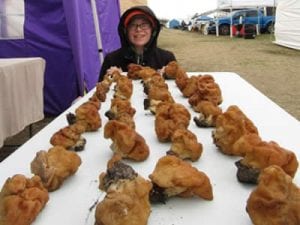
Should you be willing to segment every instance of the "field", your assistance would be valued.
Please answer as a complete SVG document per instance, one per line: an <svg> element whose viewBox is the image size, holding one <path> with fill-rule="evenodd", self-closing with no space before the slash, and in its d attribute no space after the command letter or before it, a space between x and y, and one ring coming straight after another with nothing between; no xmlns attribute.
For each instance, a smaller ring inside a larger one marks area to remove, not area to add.
<svg viewBox="0 0 300 225"><path fill-rule="evenodd" d="M179 63L186 71L213 72L234 72L238 74L300 121L300 57L300 51L294 50L279 46L273 43L274 35L262 35L258 36L254 39L232 38L223 36L217 37L213 35L206 36L199 33L177 30L167 29L163 29L159 38L158 45L163 48L170 50L174 52ZM11 153L20 145L29 139L29 125L23 131L7 140L4 147L0 148L0 162ZM48 124L54 118L45 118L45 119L32 125L33 135Z"/></svg>
<svg viewBox="0 0 300 225"><path fill-rule="evenodd" d="M195 32L184 31L164 28L161 32L158 43L160 47L173 51L176 56L177 60L186 71L215 72L234 72L238 74L279 105L300 121L300 51L279 46L273 43L274 39L274 35L266 34L260 35L253 39L247 39L225 36L205 35Z"/></svg>

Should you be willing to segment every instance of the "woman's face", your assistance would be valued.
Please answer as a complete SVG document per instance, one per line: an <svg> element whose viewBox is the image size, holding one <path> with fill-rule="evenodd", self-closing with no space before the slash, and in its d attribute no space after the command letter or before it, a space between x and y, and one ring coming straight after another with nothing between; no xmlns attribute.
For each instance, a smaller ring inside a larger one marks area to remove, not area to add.
<svg viewBox="0 0 300 225"><path fill-rule="evenodd" d="M128 26L127 30L128 34L128 38L131 43L136 47L134 48L140 49L144 47L149 41L151 37L152 29L150 23L146 20L140 18L138 19L134 19Z"/></svg>

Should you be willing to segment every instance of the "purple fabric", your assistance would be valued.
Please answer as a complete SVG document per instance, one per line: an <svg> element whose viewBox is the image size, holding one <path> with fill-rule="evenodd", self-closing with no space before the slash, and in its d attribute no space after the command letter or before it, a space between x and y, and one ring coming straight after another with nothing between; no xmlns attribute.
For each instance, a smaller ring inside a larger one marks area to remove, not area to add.
<svg viewBox="0 0 300 225"><path fill-rule="evenodd" d="M19 40L0 40L0 58L11 58L26 57L28 56L28 52L27 45L26 41L23 39Z"/></svg>
<svg viewBox="0 0 300 225"><path fill-rule="evenodd" d="M51 3L47 0L25 0L25 13L24 36L24 40L0 40L0 57L6 58L13 57L41 57L46 60L46 64L44 88L44 114L57 115L66 110L74 99L83 93L84 87L88 90L94 87L98 79L100 68L100 64L91 8L89 0L51 0ZM101 11L102 14L109 15L113 18L118 20L120 13L118 0L96 0L99 2L106 2L109 6L104 8L114 11L106 12ZM119 45L112 40L116 40L117 33L111 31L111 29L107 24L102 29L101 24L100 27L111 39L104 43L104 49L114 49ZM107 47L111 45L115 47Z"/></svg>
<svg viewBox="0 0 300 225"><path fill-rule="evenodd" d="M76 97L80 94L78 81L76 75L72 51L69 41L69 36L65 20L64 12L61 0L52 0L50 5L47 0L25 0L25 7L24 40L0 40L0 57L8 58L11 57L43 57L46 61L46 65L44 81L44 110L45 114L58 115L67 108Z"/></svg>
<svg viewBox="0 0 300 225"><path fill-rule="evenodd" d="M90 1L74 0L73 1L67 0L63 0L63 2L67 24L68 29L70 34L70 40L72 47L74 56L74 60L76 67L78 79L81 83L80 92L83 93L84 89L90 90L94 87L97 81L100 68L100 64L96 37L95 30L93 23L93 16Z"/></svg>
<svg viewBox="0 0 300 225"><path fill-rule="evenodd" d="M68 107L77 96L81 94L80 89L80 84L77 78L77 76L72 49L70 44L69 35L66 22L62 0L52 0L50 5L48 0L25 0L25 15L29 17L25 21L25 29L24 31L25 39L31 47L30 52L34 57L39 55L46 60L44 95L45 113L53 115L58 115Z"/></svg>
<svg viewBox="0 0 300 225"><path fill-rule="evenodd" d="M121 46L119 37L118 32L118 27L120 16L120 7L119 0L97 0L97 14L98 12L100 30L103 48L103 52L104 56L108 53L120 47Z"/></svg>

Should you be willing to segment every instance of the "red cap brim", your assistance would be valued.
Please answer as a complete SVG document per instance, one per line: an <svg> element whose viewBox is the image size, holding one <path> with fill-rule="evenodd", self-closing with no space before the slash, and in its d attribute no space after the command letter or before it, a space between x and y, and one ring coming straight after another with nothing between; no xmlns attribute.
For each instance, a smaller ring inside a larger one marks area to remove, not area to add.
<svg viewBox="0 0 300 225"><path fill-rule="evenodd" d="M124 25L126 29L128 25L129 24L132 18L138 15L144 16L147 20L149 20L153 28L154 26L155 28L155 23L153 18L148 14L140 10L134 10L130 12L126 17L124 21Z"/></svg>

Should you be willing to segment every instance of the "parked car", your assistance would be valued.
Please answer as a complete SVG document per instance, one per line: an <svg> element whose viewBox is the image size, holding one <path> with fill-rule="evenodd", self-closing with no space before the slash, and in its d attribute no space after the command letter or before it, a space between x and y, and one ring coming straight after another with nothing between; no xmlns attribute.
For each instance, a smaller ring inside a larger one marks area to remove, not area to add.
<svg viewBox="0 0 300 225"><path fill-rule="evenodd" d="M211 21L213 21L213 18L208 16L203 15L195 17L191 21L191 23L188 29L190 31L201 31L202 28Z"/></svg>
<svg viewBox="0 0 300 225"><path fill-rule="evenodd" d="M229 35L230 33L230 24L234 25L238 25L239 23L246 24L250 24L259 25L260 31L262 33L266 32L271 33L274 31L275 16L266 16L264 15L264 11L261 9L243 9L245 10L240 10L234 11L228 14L228 16L216 18L215 20L210 22L209 26L207 28L207 33L210 34L215 34L216 32L216 24L218 24L219 30L219 34L222 35ZM242 17L242 22L241 20Z"/></svg>

